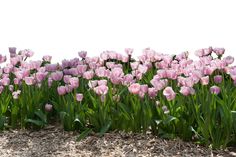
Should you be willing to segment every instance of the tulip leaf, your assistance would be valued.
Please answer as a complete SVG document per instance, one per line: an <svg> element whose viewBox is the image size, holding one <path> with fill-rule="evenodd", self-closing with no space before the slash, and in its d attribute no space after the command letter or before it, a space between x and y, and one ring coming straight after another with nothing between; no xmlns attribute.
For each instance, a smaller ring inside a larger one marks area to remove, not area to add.
<svg viewBox="0 0 236 157"><path fill-rule="evenodd" d="M79 142L80 141L89 135L92 131L92 130L93 129L89 128L85 130L77 137L76 141Z"/></svg>

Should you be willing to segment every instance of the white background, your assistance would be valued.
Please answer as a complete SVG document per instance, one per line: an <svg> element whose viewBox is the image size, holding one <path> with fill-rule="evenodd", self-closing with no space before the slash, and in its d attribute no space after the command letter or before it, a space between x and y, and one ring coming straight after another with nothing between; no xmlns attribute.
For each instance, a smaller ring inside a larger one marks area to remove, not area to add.
<svg viewBox="0 0 236 157"><path fill-rule="evenodd" d="M149 47L159 52L175 54L188 50L191 54L197 49L210 46L217 47L224 47L226 50L226 54L235 56L236 48L236 6L234 0L164 0L160 1L156 0L119 0L115 1L111 0L85 0L81 1L77 0L14 0L0 0L0 54L8 54L8 47L15 46L18 50L29 48L35 52L34 59L39 59L44 55L48 54L53 56L54 62L67 58L77 57L77 52L81 50L87 50L90 57L94 56L105 50L113 50L123 53L124 48L134 48L135 55L139 55L144 48Z"/></svg>

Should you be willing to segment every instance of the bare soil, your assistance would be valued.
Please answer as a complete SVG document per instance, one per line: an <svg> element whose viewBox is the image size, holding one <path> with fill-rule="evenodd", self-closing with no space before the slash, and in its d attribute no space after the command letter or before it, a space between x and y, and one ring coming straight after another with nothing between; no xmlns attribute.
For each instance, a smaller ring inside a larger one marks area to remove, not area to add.
<svg viewBox="0 0 236 157"><path fill-rule="evenodd" d="M106 133L102 138L95 134L89 136L79 142L76 142L76 139L80 133L76 132L66 132L61 128L57 126L49 126L39 131L25 130L9 130L0 132L0 156L3 157L67 157L90 156L117 156L115 157L124 156L130 157L139 156L177 156L175 157L190 156L236 156L236 148L228 148L228 150L222 150L214 151L208 148L201 146L195 144L190 142L184 142L180 139L172 140L165 140L152 135L134 134L130 134L118 132L114 133Z"/></svg>

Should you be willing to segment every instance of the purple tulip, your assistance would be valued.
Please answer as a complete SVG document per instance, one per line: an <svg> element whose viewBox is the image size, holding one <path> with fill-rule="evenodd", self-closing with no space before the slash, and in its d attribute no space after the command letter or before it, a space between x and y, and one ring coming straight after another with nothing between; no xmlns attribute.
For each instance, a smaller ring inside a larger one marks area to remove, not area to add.
<svg viewBox="0 0 236 157"><path fill-rule="evenodd" d="M220 93L220 88L217 86L213 86L210 88L210 92L213 94L217 94L216 95Z"/></svg>

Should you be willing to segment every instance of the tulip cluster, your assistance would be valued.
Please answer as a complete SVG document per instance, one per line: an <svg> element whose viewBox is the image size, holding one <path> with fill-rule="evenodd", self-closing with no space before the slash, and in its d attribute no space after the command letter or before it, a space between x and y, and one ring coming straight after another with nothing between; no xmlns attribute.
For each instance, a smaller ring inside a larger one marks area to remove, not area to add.
<svg viewBox="0 0 236 157"><path fill-rule="evenodd" d="M46 55L41 60L33 61L27 59L33 56L34 52L28 49L17 52L15 47L9 48L10 55L9 62L3 63L7 61L7 56L0 55L0 64L5 63L0 69L0 129L15 128L35 128L42 127L48 124L48 121L57 121L61 123L65 130L75 130L86 131L91 130L102 133L113 130L122 130L130 132L144 132L151 131L152 133L162 137L169 138L179 137L185 140L194 140L215 147L225 147L231 143L236 142L236 66L233 66L234 58L231 56L223 57L225 50L224 48L214 48L210 47L197 50L195 53L198 57L198 60L193 60L188 57L189 53L185 52L175 55L159 53L149 48L144 49L142 55L135 59L133 57L133 49L129 48L125 49L125 55L112 51L105 51L101 53L99 57L88 57L86 51L82 51L78 52L78 57L70 60L64 60L60 63L51 63L52 56Z"/></svg>

